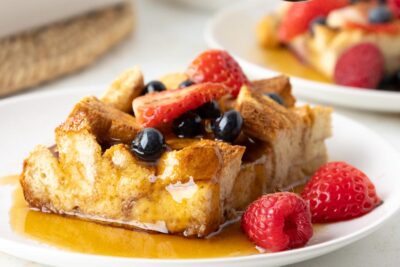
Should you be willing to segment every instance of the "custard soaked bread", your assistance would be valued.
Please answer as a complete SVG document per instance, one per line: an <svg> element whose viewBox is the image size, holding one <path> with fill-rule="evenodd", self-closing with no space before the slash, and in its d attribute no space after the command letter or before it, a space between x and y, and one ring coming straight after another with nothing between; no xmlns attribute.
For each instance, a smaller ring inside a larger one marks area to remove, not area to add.
<svg viewBox="0 0 400 267"><path fill-rule="evenodd" d="M102 124L96 117L86 115L96 112L80 113L75 111L83 105L87 107L88 100L95 102L94 98L86 98L79 102L65 123L56 129L56 139L58 158L53 155L50 150L42 146L38 146L25 161L23 174L21 180L25 196L31 207L44 211L62 214L78 216L85 219L167 233L181 233L187 236L204 236L213 231L223 222L223 205L226 197L231 194L234 179L239 171L244 148L209 140L199 140L181 149L165 152L159 160L157 166L139 161L131 153L125 144L114 145L103 152L98 140L104 139L99 133L109 133L109 125L106 116L102 117L106 123ZM127 120L119 125L120 130L131 126ZM117 114L118 110L102 105ZM96 101L96 106L102 104ZM119 114L123 117L127 114Z"/></svg>
<svg viewBox="0 0 400 267"><path fill-rule="evenodd" d="M313 173L317 167L326 162L327 158L326 148L324 142L331 134L331 118L330 120L331 108L317 107L313 108L308 106L287 109L278 104L270 98L248 88L243 88L239 94L237 102L238 108L244 119L244 133L256 139L265 144L266 153L270 162L268 171L270 180L267 183L267 191L281 190L293 184L300 182Z"/></svg>
<svg viewBox="0 0 400 267"><path fill-rule="evenodd" d="M153 116L163 116L162 123L157 129L144 127L131 115L122 111L121 99L132 97L132 92L121 90L117 98L109 97L106 104L94 97L86 97L76 104L66 121L55 130L56 152L42 146L37 146L25 161L21 181L25 197L30 207L46 212L67 215L121 227L140 229L187 236L204 237L217 230L219 226L229 220L237 218L238 214L253 200L262 194L281 189L296 183L301 183L327 159L324 141L330 134L330 109L322 107L296 107L289 80L283 76L267 80L255 81L241 88L238 98L229 100L236 110L217 115L218 119L207 119L215 113L198 109L196 115L191 111L168 122L169 109L162 109L166 102L151 99L160 95L175 112L186 107L180 103L174 106L176 100L202 102L207 107L215 109L215 103L210 106L209 98L224 95L211 90L227 90L228 96L230 92L227 87L205 84L188 89L180 89L148 94L134 99L135 106L142 105L140 111L148 115L134 113L143 119L151 120ZM265 94L271 92L282 98L286 105L280 105ZM156 160L146 157L146 153L159 148ZM237 126L226 132L224 118ZM200 139L194 127L204 127ZM153 143L154 136L159 137L160 148ZM191 105L189 109L194 110L197 106ZM196 94L194 100L189 93ZM187 122L193 127L187 129ZM237 136L231 137L236 130Z"/></svg>

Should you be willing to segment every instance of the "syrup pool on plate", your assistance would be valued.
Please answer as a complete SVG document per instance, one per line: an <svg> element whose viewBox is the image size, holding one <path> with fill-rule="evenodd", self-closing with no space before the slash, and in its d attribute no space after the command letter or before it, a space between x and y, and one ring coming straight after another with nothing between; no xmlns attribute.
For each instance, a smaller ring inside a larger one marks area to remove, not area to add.
<svg viewBox="0 0 400 267"><path fill-rule="evenodd" d="M315 70L307 66L294 56L292 52L285 48L278 48L274 49L263 49L263 62L265 66L275 71L279 72L284 73L290 76L296 76L302 78L321 82L332 83L332 80Z"/></svg>
<svg viewBox="0 0 400 267"><path fill-rule="evenodd" d="M260 253L241 231L239 222L226 227L218 235L205 239L190 239L178 236L127 230L72 218L29 210L23 196L21 188L18 184L18 175L13 178L6 178L8 185L12 181L17 185L13 194L13 204L10 211L10 222L14 231L18 234L40 242L71 251L100 255L111 256L146 258L200 258L223 257L251 255ZM5 183L1 179L0 185Z"/></svg>

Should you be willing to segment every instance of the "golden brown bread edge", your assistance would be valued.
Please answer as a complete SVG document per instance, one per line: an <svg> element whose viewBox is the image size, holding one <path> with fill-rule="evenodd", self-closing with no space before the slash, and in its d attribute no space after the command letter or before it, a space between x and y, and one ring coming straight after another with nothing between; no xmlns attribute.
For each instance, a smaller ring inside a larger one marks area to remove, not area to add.
<svg viewBox="0 0 400 267"><path fill-rule="evenodd" d="M31 207L39 210L78 217L89 220L129 228L142 229L174 234L203 237L214 231L225 221L237 217L237 211L243 210L250 202L265 192L271 192L296 182L301 182L327 159L324 139L330 135L330 109L319 107L283 108L260 93L270 90L281 95L290 106L295 105L289 80L284 77L256 82L254 89L243 88L237 102L237 109L241 111L245 122L244 133L257 142L256 151L249 150L245 154L245 147L209 140L166 140L173 150L164 153L156 167L134 159L127 146L140 129L133 116L119 110L112 103L105 104L94 97L84 98L75 106L65 123L56 129L56 142L59 154L56 158L46 147L38 146L25 161L21 181L25 197ZM256 121L265 121L267 116L272 116L272 132L262 130ZM310 144L300 146L294 155L288 148L296 142L310 142ZM122 144L112 145L113 140ZM273 126L282 124L282 128Z"/></svg>
<svg viewBox="0 0 400 267"><path fill-rule="evenodd" d="M327 152L324 140L331 136L331 108L318 106L314 107L306 106L286 109L268 97L245 86L241 91L237 100L237 108L240 112L244 120L244 126L243 130L245 134L262 142L265 146L259 146L261 150L266 148L267 162L269 177L267 192L284 189L293 184L303 182L308 177L320 166L327 161Z"/></svg>
<svg viewBox="0 0 400 267"><path fill-rule="evenodd" d="M143 75L139 67L137 66L127 70L120 74L106 90L102 97L100 98L102 102L110 105L126 113L132 113L132 102L136 97L140 96L143 90L144 86L144 80Z"/></svg>
<svg viewBox="0 0 400 267"><path fill-rule="evenodd" d="M66 121L56 129L56 141L58 157L54 156L46 147L38 146L25 161L21 182L25 197L31 207L44 211L78 217L114 225L122 225L127 228L135 228L191 236L203 237L215 230L225 221L224 212L224 204L233 187L233 181L240 169L241 159L245 148L210 140L195 140L187 144L183 141L176 140L174 146L178 147L177 143L183 143L180 149L165 152L156 165L141 162L134 157L126 144L118 144L104 150L99 140L119 138L125 141L129 136L120 134L127 129L135 129L136 125L133 117L101 102L93 97L86 97L77 104ZM116 134L115 129L124 129Z"/></svg>

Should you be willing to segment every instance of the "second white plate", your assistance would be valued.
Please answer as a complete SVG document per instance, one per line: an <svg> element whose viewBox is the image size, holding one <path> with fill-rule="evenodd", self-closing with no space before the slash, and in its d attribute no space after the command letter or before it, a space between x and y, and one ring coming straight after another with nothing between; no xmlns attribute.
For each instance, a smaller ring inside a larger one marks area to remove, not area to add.
<svg viewBox="0 0 400 267"><path fill-rule="evenodd" d="M279 73L268 68L263 61L263 51L257 44L255 34L255 27L259 20L266 14L273 11L281 1L275 0L271 1L259 0L246 0L235 5L232 5L218 13L209 23L205 33L206 41L210 47L215 48L224 49L228 51L237 59L248 75L252 78L264 78L267 76L274 76ZM367 90L340 86L293 77L292 81L294 85L294 92L298 97L316 100L325 103L366 110L390 112L400 112L400 92L395 92L372 90Z"/></svg>

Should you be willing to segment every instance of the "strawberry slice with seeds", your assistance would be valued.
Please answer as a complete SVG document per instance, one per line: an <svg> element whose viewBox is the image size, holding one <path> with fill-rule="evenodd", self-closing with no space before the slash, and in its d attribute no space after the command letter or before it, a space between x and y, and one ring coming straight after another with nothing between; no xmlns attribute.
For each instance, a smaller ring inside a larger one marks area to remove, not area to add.
<svg viewBox="0 0 400 267"><path fill-rule="evenodd" d="M309 28L311 21L318 17L325 17L332 11L349 5L349 0L314 0L312 1L302 2L296 3L292 3L283 18L280 26L278 31L278 35L281 42L285 43L290 42L294 38L299 35L305 33Z"/></svg>
<svg viewBox="0 0 400 267"><path fill-rule="evenodd" d="M137 98L133 102L133 108L138 123L144 127L153 127L170 122L184 113L190 110L193 110L210 101L215 100L232 93L232 89L227 87L222 84L212 83L203 83L180 89L170 90L154 93L147 94Z"/></svg>

